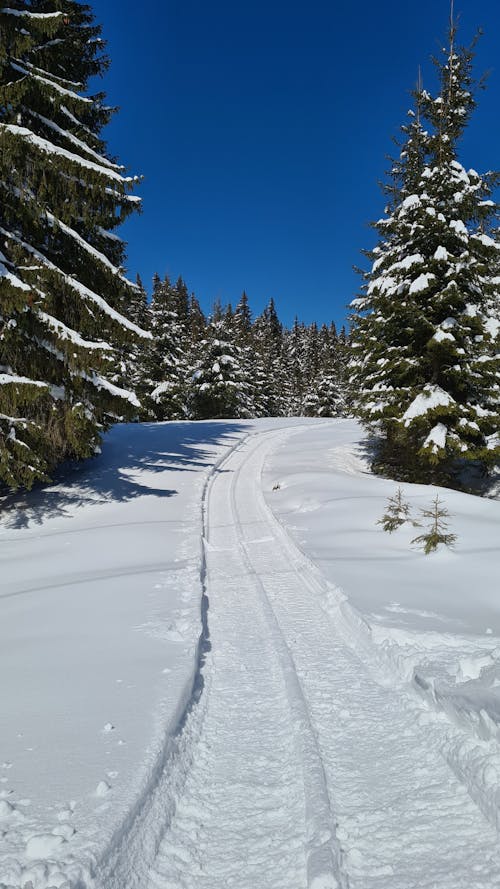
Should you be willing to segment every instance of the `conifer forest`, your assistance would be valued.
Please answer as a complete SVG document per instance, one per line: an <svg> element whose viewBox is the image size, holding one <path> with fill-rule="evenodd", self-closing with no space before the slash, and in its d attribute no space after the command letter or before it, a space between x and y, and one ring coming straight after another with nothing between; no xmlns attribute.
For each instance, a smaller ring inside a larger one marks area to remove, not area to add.
<svg viewBox="0 0 500 889"><path fill-rule="evenodd" d="M0 12L0 482L7 488L26 487L47 479L56 465L69 458L85 458L97 451L103 432L117 421L245 418L271 416L358 416L373 436L375 470L402 479L460 486L469 469L486 475L500 458L499 417L500 238L498 233L497 174L466 170L459 160L460 141L475 109L477 88L473 70L474 47L461 47L453 19L442 55L435 61L439 89L432 95L418 83L407 121L401 128L400 148L385 183L385 215L374 225L380 240L370 252L359 295L353 300L349 332L332 324L283 326L272 298L263 312L254 318L246 292L229 305L215 304L207 317L183 281L155 276L150 300L139 276L135 282L125 276L126 248L119 234L121 222L140 208L139 178L129 174L106 149L106 125L114 113L103 93L90 90L109 65L101 30L89 5L71 0L14 0Z"/></svg>

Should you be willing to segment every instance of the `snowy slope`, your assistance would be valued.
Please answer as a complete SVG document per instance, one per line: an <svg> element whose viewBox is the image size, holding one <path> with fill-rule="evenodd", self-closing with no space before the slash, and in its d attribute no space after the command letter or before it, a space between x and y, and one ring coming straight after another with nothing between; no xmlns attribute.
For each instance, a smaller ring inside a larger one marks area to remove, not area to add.
<svg viewBox="0 0 500 889"><path fill-rule="evenodd" d="M201 499L206 479L218 459L252 429L252 423L227 422L117 426L106 438L102 456L68 471L63 481L43 491L15 497L0 517L0 886L59 886L67 877L84 879L131 809L146 795L166 754L167 742L191 693L200 633ZM63 860L62 868L50 862Z"/></svg>
<svg viewBox="0 0 500 889"><path fill-rule="evenodd" d="M296 433L269 459L263 479L269 504L301 550L311 559L331 585L328 610L342 618L355 645L375 662L380 679L411 693L422 710L420 718L425 722L430 709L445 718L446 731L439 740L441 751L494 825L500 826L500 560L500 502L428 486L402 484L402 490L416 520L421 520L420 509L429 506L437 492L450 511L450 529L459 536L453 549L444 547L427 556L410 542L422 531L409 523L390 535L377 524L385 510L387 499L395 494L398 484L369 474L366 442L360 429L353 421L337 421L334 435L327 429Z"/></svg>
<svg viewBox="0 0 500 889"><path fill-rule="evenodd" d="M500 885L500 860L495 829L498 751L495 730L496 647L500 651L500 616L493 596L498 554L494 532L500 505L444 491L459 538L456 550L425 557L407 546L414 529L387 536L374 524L395 485L371 476L363 463L359 429L352 421L280 421L118 426L106 439L103 454L42 494L33 493L3 516L0 537L0 682L0 888L71 889L218 889L225 885L249 889L487 889ZM472 603L466 573L474 559L482 569L481 597ZM407 493L414 504L429 501L430 490L408 486ZM433 609L427 586L434 580Z"/></svg>

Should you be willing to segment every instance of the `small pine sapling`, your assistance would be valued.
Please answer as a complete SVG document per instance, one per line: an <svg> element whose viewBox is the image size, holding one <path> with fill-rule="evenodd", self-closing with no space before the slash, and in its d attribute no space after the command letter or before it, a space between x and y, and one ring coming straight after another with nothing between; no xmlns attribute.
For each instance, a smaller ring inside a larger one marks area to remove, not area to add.
<svg viewBox="0 0 500 889"><path fill-rule="evenodd" d="M388 499L386 510L382 518L377 523L383 526L384 531L391 533L406 522L410 520L410 506L403 498L403 492L399 487L396 494Z"/></svg>
<svg viewBox="0 0 500 889"><path fill-rule="evenodd" d="M458 535L447 533L448 523L446 520L450 514L437 495L436 495L431 508L421 510L423 517L431 520L426 533L418 536L412 540L412 544L416 544L422 547L427 555L436 549L440 543L453 547Z"/></svg>

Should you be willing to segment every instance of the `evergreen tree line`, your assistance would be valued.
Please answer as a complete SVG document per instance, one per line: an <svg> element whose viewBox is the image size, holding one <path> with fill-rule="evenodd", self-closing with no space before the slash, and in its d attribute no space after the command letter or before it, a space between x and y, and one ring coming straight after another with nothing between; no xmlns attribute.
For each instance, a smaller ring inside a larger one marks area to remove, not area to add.
<svg viewBox="0 0 500 889"><path fill-rule="evenodd" d="M155 274L150 304L140 278L130 309L131 317L136 324L151 333L151 340L145 345L131 348L124 358L124 370L142 405L141 419L171 420L304 415L330 417L339 416L347 410L346 382L349 345L344 327L338 334L333 321L329 326L305 325L296 320L290 330L280 322L273 299L254 320L245 291L234 309L230 304L224 307L217 301L209 317L205 316L195 295L190 293L181 277L176 283Z"/></svg>
<svg viewBox="0 0 500 889"><path fill-rule="evenodd" d="M371 264L360 295L354 302L351 333L295 322L290 330L281 325L273 301L254 319L245 293L235 308L216 305L208 318L183 283L155 277L150 305L141 282L129 282L124 273L125 246L116 229L141 203L133 191L137 183L108 151L102 134L113 113L102 92L89 94L89 83L108 68L105 45L89 5L74 0L11 0L0 12L0 484L12 489L46 479L53 466L69 457L85 458L97 450L102 432L119 419L168 419L294 415L339 416L353 408L377 441L376 470L401 479L459 485L467 468L486 473L500 460L500 263L499 206L494 197L499 176L464 168L459 159L460 142L476 105L477 86L472 73L474 47L458 47L455 21L451 21L447 48L435 62L439 86L434 96L419 81L386 189L386 215L374 225L380 241L368 254Z"/></svg>

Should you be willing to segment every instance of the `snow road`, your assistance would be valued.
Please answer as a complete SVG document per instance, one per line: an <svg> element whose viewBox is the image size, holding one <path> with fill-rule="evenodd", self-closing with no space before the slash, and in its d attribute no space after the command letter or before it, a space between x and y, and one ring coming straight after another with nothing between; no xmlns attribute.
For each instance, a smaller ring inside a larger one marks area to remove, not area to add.
<svg viewBox="0 0 500 889"><path fill-rule="evenodd" d="M337 622L321 604L331 589L320 573L293 544L264 501L261 480L265 456L289 435L291 430L252 435L230 452L213 474L205 496L205 587L209 602L207 648L201 670L202 690L194 699L152 804L141 813L98 873L97 889L219 889L224 885L248 889L489 889L500 885L500 860L495 833L446 763L426 729L396 686L384 681L339 609Z"/></svg>
<svg viewBox="0 0 500 889"><path fill-rule="evenodd" d="M386 536L375 525L394 483L372 476L359 459L363 433L353 421L278 420L230 423L164 424L117 427L109 434L101 457L56 486L26 496L0 525L0 677L4 679L0 711L0 889L223 889L224 885L245 889L500 889L500 857L494 825L498 820L497 686L500 682L500 628L494 548L497 540L498 504L454 492L444 493L460 526L457 550L427 558L410 551L411 527ZM406 486L408 496L418 503L430 496L426 486ZM482 578L471 597L467 577ZM203 631L200 638L199 607L203 592Z"/></svg>

